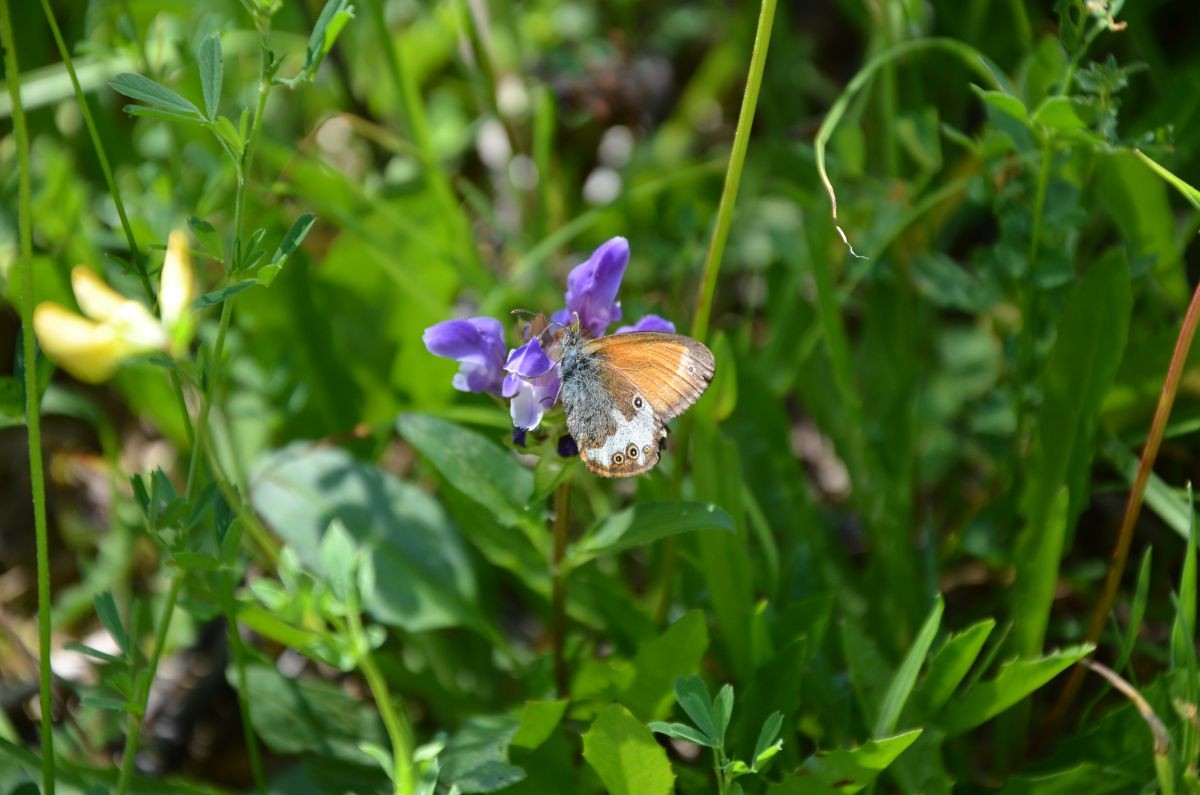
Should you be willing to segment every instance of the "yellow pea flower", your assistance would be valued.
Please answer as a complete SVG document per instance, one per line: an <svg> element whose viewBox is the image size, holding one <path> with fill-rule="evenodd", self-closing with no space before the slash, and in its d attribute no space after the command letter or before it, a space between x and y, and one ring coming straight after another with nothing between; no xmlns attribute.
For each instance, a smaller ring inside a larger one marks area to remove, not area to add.
<svg viewBox="0 0 1200 795"><path fill-rule="evenodd" d="M34 311L34 329L43 350L50 359L82 381L99 384L111 377L123 360L133 356L159 350L179 355L186 351L195 324L188 309L194 296L194 276L184 234L176 231L171 233L162 270L159 299L162 320L155 318L145 305L114 291L86 266L76 266L71 273L72 288L82 316L54 302L43 302Z"/></svg>

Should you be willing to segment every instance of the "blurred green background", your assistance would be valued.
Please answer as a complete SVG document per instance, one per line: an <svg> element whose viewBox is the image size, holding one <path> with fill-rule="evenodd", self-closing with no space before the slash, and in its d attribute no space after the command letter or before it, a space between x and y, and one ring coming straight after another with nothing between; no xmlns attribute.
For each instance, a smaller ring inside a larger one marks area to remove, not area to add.
<svg viewBox="0 0 1200 795"><path fill-rule="evenodd" d="M747 793L886 791L1136 792L1163 786L1143 718L1095 676L1049 735L1039 733L1062 684L1049 681L1078 658L1192 287L1200 169L1200 30L1182 2L1130 2L1108 26L1081 2L800 0L779 5L708 336L721 374L653 475L617 484L570 472L571 538L592 538L623 508L649 537L692 501L719 505L730 525L612 549L572 570L568 582L570 706L532 749L512 741L524 701L552 700L549 497L564 473L551 441L517 458L505 406L451 389L455 365L426 351L422 330L449 317L498 316L519 339L510 308L559 309L567 272L615 234L633 249L620 294L627 319L654 312L690 329L748 69L759 7L749 3L360 1L312 83L271 93L247 187L246 221L271 250L304 212L318 221L274 283L238 293L211 422L212 461L270 535L299 556L290 564L248 543L232 572L271 792L390 791L358 740L385 737L362 684L262 617L276 598L285 621L324 632L298 604L293 565L323 579L316 548L329 519L339 515L362 545L398 560L381 574L430 586L365 600L388 637L376 655L420 742L443 737L441 791L479 792L479 759L525 772L511 792L616 792L579 739L613 700L644 722L672 716L674 677L695 674L738 693L728 742L744 760L769 713L783 713L783 750L763 775L741 780ZM228 248L236 180L218 140L200 128L129 115L108 82L121 72L141 72L199 104L198 48L217 32L225 61L222 112L234 122L254 107L261 45L249 2L52 1L138 242L154 264L170 230L207 221ZM100 387L53 375L43 401L56 644L95 637L94 596L110 591L149 644L174 552L148 527L128 478L158 469L182 491L191 443L166 367L140 360ZM1200 390L1194 354L1187 363L1121 586L1096 655L1140 688L1173 735L1172 775L1186 791L1196 783L1195 563L1188 549ZM11 3L32 148L34 296L71 305L70 267L88 263L125 295L139 295L120 222L41 5ZM216 600L191 569L167 648L162 698L187 709L151 709L142 772L180 776L179 791L252 786ZM0 390L0 790L32 780L34 620L33 527L21 402ZM84 783L102 781L123 747L120 717L78 699L112 683L85 658L64 656L58 666L63 766ZM15 144L7 95L0 102L0 373L14 372L20 325ZM322 3L300 0L273 8L267 43L294 75ZM715 792L716 779L696 747L662 742L681 792ZM847 103L827 147L840 224L863 259L852 257L835 230L813 140L837 102ZM202 292L224 285L223 257L192 235ZM201 313L196 360L212 352L218 310ZM1178 190L1133 151L1138 148L1185 184ZM860 69L882 56L868 83L846 88ZM921 728L899 745L868 742Z"/></svg>

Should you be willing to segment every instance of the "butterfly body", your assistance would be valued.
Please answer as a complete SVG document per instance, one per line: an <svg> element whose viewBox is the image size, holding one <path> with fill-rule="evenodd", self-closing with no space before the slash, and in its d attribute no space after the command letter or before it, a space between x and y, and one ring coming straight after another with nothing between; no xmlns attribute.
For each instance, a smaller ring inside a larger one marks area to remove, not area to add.
<svg viewBox="0 0 1200 795"><path fill-rule="evenodd" d="M633 332L585 340L570 332L563 340L561 364L562 391L561 397L567 416L567 425L588 470L606 477L622 477L644 473L657 463L667 435L665 423L683 412L697 400L712 380L715 362L707 346L683 335L660 332Z"/></svg>

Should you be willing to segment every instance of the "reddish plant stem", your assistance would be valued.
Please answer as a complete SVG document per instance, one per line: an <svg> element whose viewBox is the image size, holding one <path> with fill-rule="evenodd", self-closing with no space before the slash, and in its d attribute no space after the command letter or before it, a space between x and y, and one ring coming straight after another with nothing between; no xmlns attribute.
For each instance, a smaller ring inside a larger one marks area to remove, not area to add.
<svg viewBox="0 0 1200 795"><path fill-rule="evenodd" d="M1133 532L1142 506L1145 489L1157 456L1200 317L1200 284L1193 295L1179 333L1160 395L1149 433L1127 503L1119 533L1111 556L1102 594L1093 611L1086 638L1087 642L1094 643L1100 638L1119 588L1132 540ZM1054 706L1047 718L1041 733L1043 740L1053 737L1061 726L1086 673L1087 668L1073 667Z"/></svg>

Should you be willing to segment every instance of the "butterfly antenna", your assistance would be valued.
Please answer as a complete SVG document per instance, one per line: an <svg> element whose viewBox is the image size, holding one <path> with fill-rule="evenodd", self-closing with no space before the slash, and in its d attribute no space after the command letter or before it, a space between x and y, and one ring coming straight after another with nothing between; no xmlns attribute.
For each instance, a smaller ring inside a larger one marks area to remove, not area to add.
<svg viewBox="0 0 1200 795"><path fill-rule="evenodd" d="M569 327L547 316L541 312L536 312L526 309L513 309L510 314L517 315L527 315L535 318L539 318L546 322L548 326L557 326L563 329L570 337L574 338L577 336L575 331Z"/></svg>

